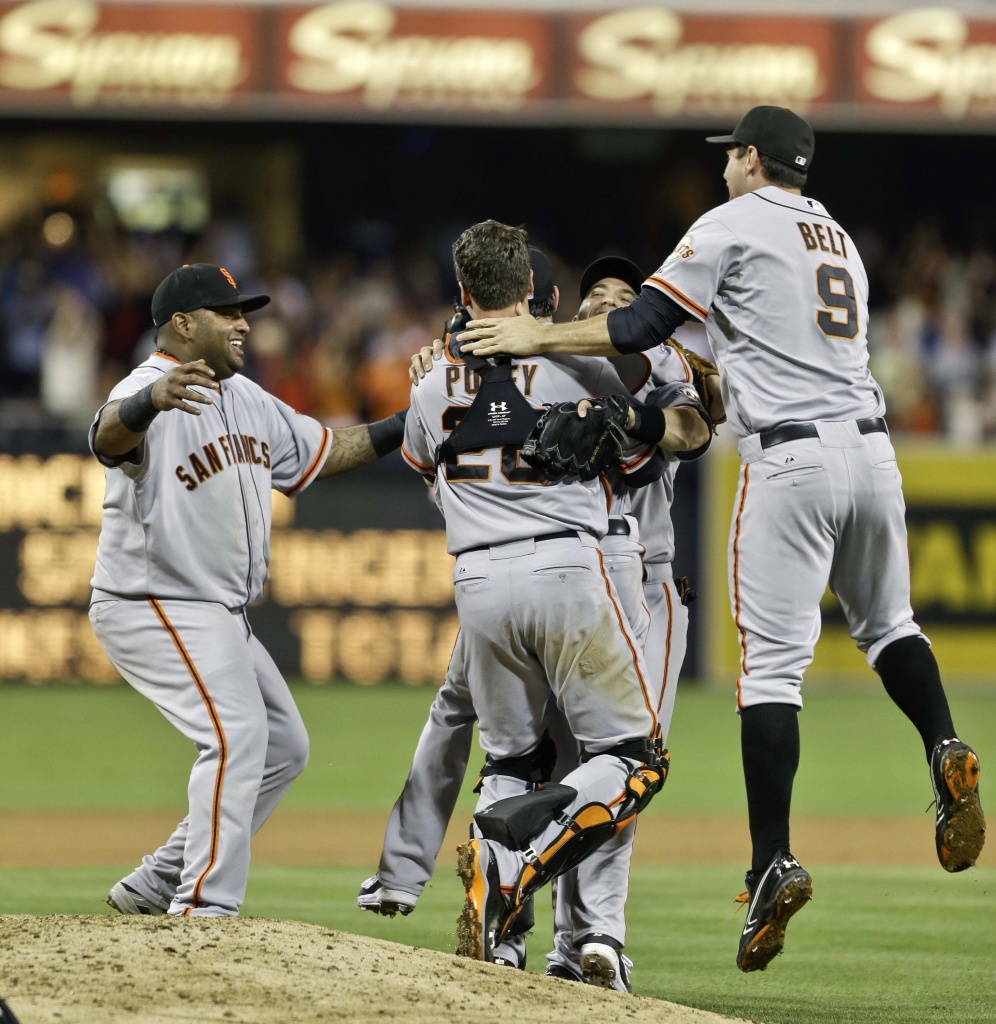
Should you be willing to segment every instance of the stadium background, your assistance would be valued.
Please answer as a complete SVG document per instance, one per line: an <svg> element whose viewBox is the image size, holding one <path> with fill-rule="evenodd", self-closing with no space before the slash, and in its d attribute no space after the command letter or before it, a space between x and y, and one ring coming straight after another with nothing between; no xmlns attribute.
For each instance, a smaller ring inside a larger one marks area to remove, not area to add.
<svg viewBox="0 0 996 1024"><path fill-rule="evenodd" d="M996 4L982 0L936 8L889 2L635 4L544 2L493 3L166 4L42 0L0 6L0 566L0 811L7 867L49 863L52 841L31 812L83 815L84 829L126 831L98 814L170 813L182 806L186 751L118 680L93 641L85 611L100 514L103 472L86 454L85 429L109 388L150 350L149 300L156 282L181 261L225 264L243 287L269 291L275 302L252 319L247 371L270 390L334 427L387 415L407 403L408 356L438 333L455 294L449 246L462 228L487 216L523 225L551 257L562 296L558 320L574 315L580 270L596 256L620 251L653 271L696 215L725 198L721 160L700 140L758 102L784 103L805 114L818 130L810 190L850 230L872 281L871 364L886 396L907 494L914 604L965 719L991 725L996 709L996 204L991 185L996 99ZM358 776L317 768L292 811L369 809L379 830L434 686L442 677L456 627L441 523L419 480L394 457L287 502L275 495L272 582L251 622L306 702L312 734L325 736L347 711L355 729L402 712L410 718L392 732L394 776L363 798ZM684 681L688 708L736 742L727 698L736 672L736 642L726 599L725 543L736 472L735 451L722 434L710 456L678 474L676 566L697 588ZM907 765L918 756L851 643L831 596L808 690L845 733L824 748L825 763L888 721ZM149 765L135 769L143 784L121 789L100 740L109 720L140 762L147 741L172 754L153 761L172 781L163 789ZM882 795L896 831L892 860L903 864L901 827L927 778ZM822 792L816 763L801 808L843 821L848 801ZM715 807L742 831L741 781ZM134 850L81 856L78 865L126 861L144 851L132 830ZM677 790L677 810L693 813L696 801ZM703 351L704 335L688 327L683 340ZM0 911L21 906L0 890Z"/></svg>

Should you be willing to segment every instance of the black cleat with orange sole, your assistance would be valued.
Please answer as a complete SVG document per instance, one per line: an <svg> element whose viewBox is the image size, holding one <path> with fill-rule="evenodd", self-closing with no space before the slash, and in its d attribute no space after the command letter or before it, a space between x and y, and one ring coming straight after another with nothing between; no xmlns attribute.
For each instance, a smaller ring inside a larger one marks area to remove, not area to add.
<svg viewBox="0 0 996 1024"><path fill-rule="evenodd" d="M744 879L748 889L737 898L738 902L747 904L747 919L741 936L737 957L737 966L744 972L764 970L773 958L783 950L787 923L812 897L812 878L789 852L779 851L763 873L748 872Z"/></svg>
<svg viewBox="0 0 996 1024"><path fill-rule="evenodd" d="M935 834L937 854L942 867L949 872L959 872L974 865L984 845L986 826L978 791L980 769L978 757L972 748L953 737L937 744L931 755L930 768L936 808Z"/></svg>

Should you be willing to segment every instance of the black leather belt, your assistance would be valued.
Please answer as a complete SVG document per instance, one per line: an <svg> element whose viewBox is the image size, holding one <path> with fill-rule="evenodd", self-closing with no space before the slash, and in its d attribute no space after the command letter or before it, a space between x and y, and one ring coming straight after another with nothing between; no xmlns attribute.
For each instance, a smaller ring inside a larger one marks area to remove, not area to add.
<svg viewBox="0 0 996 1024"><path fill-rule="evenodd" d="M607 535L624 536L629 536L631 531L629 522L625 518L619 517L609 517L608 524Z"/></svg>
<svg viewBox="0 0 996 1024"><path fill-rule="evenodd" d="M465 549L459 553L463 554L476 551L488 550L492 547L499 546L504 543L517 543L522 541L531 540L537 543L547 541L566 539L578 539L580 535L579 531L573 530L566 530L538 536L531 538L521 538L520 541L496 542L496 544L482 545Z"/></svg>
<svg viewBox="0 0 996 1024"><path fill-rule="evenodd" d="M760 444L763 450L786 442L807 438L815 438L819 436L819 431L815 423L791 423L758 433ZM887 421L882 417L872 417L855 420L860 434L880 432L888 433Z"/></svg>

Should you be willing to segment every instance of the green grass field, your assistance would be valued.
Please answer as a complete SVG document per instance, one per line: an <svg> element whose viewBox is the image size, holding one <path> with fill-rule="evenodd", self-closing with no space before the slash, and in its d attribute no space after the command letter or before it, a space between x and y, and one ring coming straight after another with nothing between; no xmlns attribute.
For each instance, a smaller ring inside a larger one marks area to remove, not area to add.
<svg viewBox="0 0 996 1024"><path fill-rule="evenodd" d="M815 880L814 902L791 925L786 953L764 974L742 976L732 964L742 917L734 917L732 897L740 889L745 865L695 866L695 836L676 836L674 843L687 845L689 867L634 868L628 918L637 992L772 1024L971 1022L996 1021L996 875L987 849L981 868L951 877L938 868L842 867L807 858ZM192 749L149 704L125 688L9 687L0 688L0 810L182 809ZM802 722L803 758L796 786L794 813L810 815L873 815L887 821L922 811L932 797L918 738L883 694L822 688L809 696ZM289 808L318 811L388 810L397 794L433 692L403 687L297 687L295 693L312 735L312 763L284 801ZM355 911L356 886L373 865L349 867L253 868L245 914L294 918L413 945L450 950L460 886L449 868L441 869L410 919L385 920ZM669 743L674 753L672 776L651 813L708 811L743 816L744 803L736 720L730 696L688 689L680 698ZM18 868L0 870L0 913L95 913L109 884L132 865L82 869ZM952 695L954 718L988 767L996 756L996 692L977 689ZM542 970L550 919L543 907L530 946L530 969ZM931 842L931 819L924 815L924 843Z"/></svg>

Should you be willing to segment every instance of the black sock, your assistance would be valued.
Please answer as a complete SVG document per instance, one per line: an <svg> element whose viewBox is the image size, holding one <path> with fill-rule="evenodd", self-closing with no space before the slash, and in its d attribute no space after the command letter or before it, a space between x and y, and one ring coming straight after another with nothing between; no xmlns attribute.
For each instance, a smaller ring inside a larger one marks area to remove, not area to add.
<svg viewBox="0 0 996 1024"><path fill-rule="evenodd" d="M935 657L926 641L921 636L908 636L895 641L885 648L874 666L882 680L888 695L910 720L918 731L923 741L928 761L937 742L956 735Z"/></svg>
<svg viewBox="0 0 996 1024"><path fill-rule="evenodd" d="M797 706L785 704L760 704L741 709L741 741L752 847L752 872L762 872L779 850L789 851L789 816L793 781L799 763L800 745Z"/></svg>

